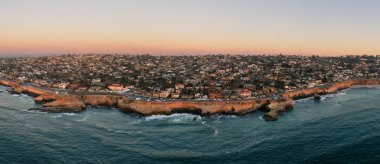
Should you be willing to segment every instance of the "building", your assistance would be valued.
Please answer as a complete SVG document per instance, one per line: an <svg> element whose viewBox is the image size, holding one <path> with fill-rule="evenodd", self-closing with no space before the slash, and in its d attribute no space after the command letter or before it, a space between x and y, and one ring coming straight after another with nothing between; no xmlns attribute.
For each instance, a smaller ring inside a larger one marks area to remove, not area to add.
<svg viewBox="0 0 380 164"><path fill-rule="evenodd" d="M185 88L185 85L183 84L176 84L175 87L176 90L181 90Z"/></svg>
<svg viewBox="0 0 380 164"><path fill-rule="evenodd" d="M168 98L170 96L170 92L166 91L161 91L159 95L160 98Z"/></svg>
<svg viewBox="0 0 380 164"><path fill-rule="evenodd" d="M124 89L123 85L119 84L111 84L113 85L109 85L107 88L112 91L122 91Z"/></svg>
<svg viewBox="0 0 380 164"><path fill-rule="evenodd" d="M244 98L248 98L252 96L252 92L246 89L245 89L238 91L239 97Z"/></svg>

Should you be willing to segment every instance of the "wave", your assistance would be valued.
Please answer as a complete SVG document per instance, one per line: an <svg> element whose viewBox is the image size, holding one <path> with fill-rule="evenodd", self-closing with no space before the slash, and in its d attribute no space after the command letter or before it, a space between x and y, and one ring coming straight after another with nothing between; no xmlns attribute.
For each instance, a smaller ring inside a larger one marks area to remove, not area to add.
<svg viewBox="0 0 380 164"><path fill-rule="evenodd" d="M347 95L348 94L344 91L339 92L334 94L329 94L321 96L321 99L322 101L326 99L327 98L331 98L339 96Z"/></svg>
<svg viewBox="0 0 380 164"><path fill-rule="evenodd" d="M89 117L90 116L86 116L81 119L76 121L80 122L85 121L89 118Z"/></svg>
<svg viewBox="0 0 380 164"><path fill-rule="evenodd" d="M146 121L159 120L164 120L173 119L173 121L177 122L181 121L186 120L201 119L202 117L197 115L189 114L173 114L169 115L154 115L146 117L145 118Z"/></svg>
<svg viewBox="0 0 380 164"><path fill-rule="evenodd" d="M234 115L214 115L217 117L217 121L218 120L226 118L238 118L238 116Z"/></svg>
<svg viewBox="0 0 380 164"><path fill-rule="evenodd" d="M323 101L327 99L327 98L331 98L339 96L347 95L346 91L350 89L346 89L341 91L340 92L331 94L321 95L321 101ZM307 102L313 99L313 97L309 97L301 99L300 99L293 101L297 103L298 102L302 103L303 102Z"/></svg>
<svg viewBox="0 0 380 164"><path fill-rule="evenodd" d="M202 121L202 125L206 126L206 127L210 128L214 131L213 134L214 137L218 135L219 134L219 130L214 126L212 126L206 123L206 121Z"/></svg>
<svg viewBox="0 0 380 164"><path fill-rule="evenodd" d="M78 114L74 113L61 113L64 115L69 116L74 116Z"/></svg>
<svg viewBox="0 0 380 164"><path fill-rule="evenodd" d="M299 100L294 100L294 102L306 102L314 98L312 97L307 97L309 98L297 99Z"/></svg>
<svg viewBox="0 0 380 164"><path fill-rule="evenodd" d="M56 115L55 115L50 116L54 118L58 118L62 117L62 114L58 114Z"/></svg>
<svg viewBox="0 0 380 164"><path fill-rule="evenodd" d="M0 105L0 108L8 110L19 110L16 108L14 108L6 106Z"/></svg>

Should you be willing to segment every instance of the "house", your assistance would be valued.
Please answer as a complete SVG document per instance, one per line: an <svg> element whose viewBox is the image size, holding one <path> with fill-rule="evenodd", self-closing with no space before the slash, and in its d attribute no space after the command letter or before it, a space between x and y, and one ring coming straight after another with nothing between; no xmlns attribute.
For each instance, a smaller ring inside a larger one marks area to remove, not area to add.
<svg viewBox="0 0 380 164"><path fill-rule="evenodd" d="M213 99L218 99L223 98L222 94L220 92L214 91L210 91L208 95L208 98Z"/></svg>
<svg viewBox="0 0 380 164"><path fill-rule="evenodd" d="M18 80L24 82L29 79L24 76L21 77L18 77Z"/></svg>
<svg viewBox="0 0 380 164"><path fill-rule="evenodd" d="M240 90L238 93L241 98L248 98L252 96L252 92L246 89L242 89L244 90Z"/></svg>
<svg viewBox="0 0 380 164"><path fill-rule="evenodd" d="M180 93L176 92L172 92L174 93L171 93L171 98L176 99L180 98Z"/></svg>
<svg viewBox="0 0 380 164"><path fill-rule="evenodd" d="M101 87L99 86L91 86L89 89L89 91L93 91L92 92L96 91L100 91L101 89Z"/></svg>
<svg viewBox="0 0 380 164"><path fill-rule="evenodd" d="M114 84L107 86L108 89L112 91L122 91L124 89L123 85L119 84Z"/></svg>
<svg viewBox="0 0 380 164"><path fill-rule="evenodd" d="M99 78L94 78L96 79L92 79L92 84L96 84L101 82L101 79Z"/></svg>
<svg viewBox="0 0 380 164"><path fill-rule="evenodd" d="M162 98L168 98L170 94L170 92L166 91L161 91L159 97Z"/></svg>
<svg viewBox="0 0 380 164"><path fill-rule="evenodd" d="M185 85L183 84L176 84L175 87L176 90L181 90L185 88Z"/></svg>
<svg viewBox="0 0 380 164"><path fill-rule="evenodd" d="M197 93L193 96L197 99L202 97L202 94L198 93Z"/></svg>
<svg viewBox="0 0 380 164"><path fill-rule="evenodd" d="M80 86L82 87L78 87L77 90L80 91L86 91L88 88L84 86Z"/></svg>
<svg viewBox="0 0 380 164"><path fill-rule="evenodd" d="M134 89L135 88L134 85L129 85L125 86L125 89Z"/></svg>
<svg viewBox="0 0 380 164"><path fill-rule="evenodd" d="M152 97L157 98L161 97L160 96L160 92L153 92L152 95Z"/></svg>
<svg viewBox="0 0 380 164"><path fill-rule="evenodd" d="M68 83L60 83L58 86L58 88L62 89L66 89L66 87L70 84Z"/></svg>
<svg viewBox="0 0 380 164"><path fill-rule="evenodd" d="M308 88L312 88L315 87L316 83L309 83L308 86Z"/></svg>

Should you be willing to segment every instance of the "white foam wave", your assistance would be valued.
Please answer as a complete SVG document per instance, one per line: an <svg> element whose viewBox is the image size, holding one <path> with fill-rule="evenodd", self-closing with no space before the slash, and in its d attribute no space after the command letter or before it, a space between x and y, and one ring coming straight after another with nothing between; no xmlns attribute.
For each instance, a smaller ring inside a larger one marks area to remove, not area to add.
<svg viewBox="0 0 380 164"><path fill-rule="evenodd" d="M63 113L63 115L70 116L75 116L77 114L75 113Z"/></svg>
<svg viewBox="0 0 380 164"><path fill-rule="evenodd" d="M218 115L217 117L217 121L218 120L225 118L236 118L239 116L233 115Z"/></svg>
<svg viewBox="0 0 380 164"><path fill-rule="evenodd" d="M322 100L324 100L326 98L331 98L339 96L347 95L347 93L343 91L344 92L340 92L333 94L329 94L321 96Z"/></svg>
<svg viewBox="0 0 380 164"><path fill-rule="evenodd" d="M311 100L313 98L311 97L307 97L309 98L298 99L300 100L295 100L295 102L306 102Z"/></svg>
<svg viewBox="0 0 380 164"><path fill-rule="evenodd" d="M218 129L215 128L214 131L214 136L217 136L219 133Z"/></svg>
<svg viewBox="0 0 380 164"><path fill-rule="evenodd" d="M86 121L87 120L89 116L86 116L82 119L78 120L79 122Z"/></svg>
<svg viewBox="0 0 380 164"><path fill-rule="evenodd" d="M213 126L206 124L206 121L203 121L202 123L203 125L212 129L213 129L214 133L213 134L214 137L218 135L219 134L219 130L214 126Z"/></svg>
<svg viewBox="0 0 380 164"><path fill-rule="evenodd" d="M62 117L62 114L58 114L56 115L55 115L50 116L54 118L58 118Z"/></svg>
<svg viewBox="0 0 380 164"><path fill-rule="evenodd" d="M190 114L173 114L169 115L154 115L146 117L145 118L146 121L158 120L162 120L173 119L173 121L177 122L185 120L193 120L194 118L199 119L201 119L201 117L196 115Z"/></svg>
<svg viewBox="0 0 380 164"><path fill-rule="evenodd" d="M114 132L118 130L116 130L105 126L106 125L100 124L95 124L96 127L104 129L110 132Z"/></svg>

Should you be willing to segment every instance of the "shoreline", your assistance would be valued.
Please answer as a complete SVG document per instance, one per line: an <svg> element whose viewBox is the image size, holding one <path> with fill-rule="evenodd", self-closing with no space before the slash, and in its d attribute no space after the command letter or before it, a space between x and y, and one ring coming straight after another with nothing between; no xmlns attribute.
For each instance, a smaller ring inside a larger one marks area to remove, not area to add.
<svg viewBox="0 0 380 164"><path fill-rule="evenodd" d="M8 92L16 94L25 94L34 97L35 103L41 103L43 107L28 109L53 113L77 113L86 110L87 106L98 107L106 107L117 108L124 112L135 113L144 116L159 115L168 115L176 113L189 113L204 116L208 116L217 114L236 115L244 115L258 110L265 112L263 118L268 121L276 121L280 115L284 112L292 109L295 100L311 97L315 95L325 95L335 93L342 90L350 88L370 87L376 87L380 86L380 79L353 79L324 86L304 89L283 93L280 99L261 98L244 100L228 100L214 101L210 100L194 101L177 100L171 101L164 101L160 102L156 101L132 100L126 96L120 95L113 95L87 94L83 95L63 94L57 94L31 86L22 85L21 83L7 80L0 80L0 85L6 86L11 88Z"/></svg>
<svg viewBox="0 0 380 164"><path fill-rule="evenodd" d="M375 88L380 87L380 83L379 85L355 85L349 88Z"/></svg>

